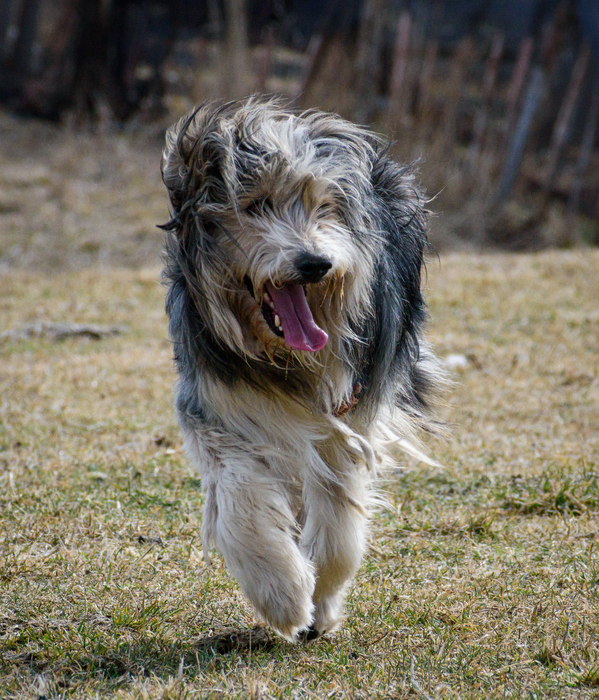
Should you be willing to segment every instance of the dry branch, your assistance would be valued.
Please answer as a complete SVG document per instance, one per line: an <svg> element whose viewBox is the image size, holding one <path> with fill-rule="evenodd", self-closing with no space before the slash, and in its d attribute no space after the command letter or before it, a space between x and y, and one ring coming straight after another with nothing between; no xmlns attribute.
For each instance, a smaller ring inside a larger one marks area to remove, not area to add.
<svg viewBox="0 0 599 700"><path fill-rule="evenodd" d="M105 337L122 334L128 331L128 327L113 325L108 326L92 324L76 324L61 322L42 322L30 324L0 333L0 340L16 341L44 337L54 341L60 341L70 337L87 337L95 340L99 340Z"/></svg>

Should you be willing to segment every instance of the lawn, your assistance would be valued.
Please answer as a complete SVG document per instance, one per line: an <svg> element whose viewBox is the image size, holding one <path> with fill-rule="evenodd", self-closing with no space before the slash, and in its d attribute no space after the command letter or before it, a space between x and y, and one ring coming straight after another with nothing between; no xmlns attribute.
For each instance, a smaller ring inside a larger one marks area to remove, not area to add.
<svg viewBox="0 0 599 700"><path fill-rule="evenodd" d="M460 356L455 382L441 411L450 434L427 444L442 468L431 468L405 458L385 487L390 505L373 519L371 547L349 596L347 624L338 632L309 645L293 645L258 630L246 640L257 621L218 556L207 566L199 537L202 499L199 481L186 465L172 407L173 372L158 268L109 266L63 271L5 268L0 277L0 331L56 322L119 326L121 333L96 339L82 335L59 340L44 332L0 337L0 697L238 698L599 698L599 251L583 250L520 255L452 254L429 261L427 281L431 320L428 333L440 357Z"/></svg>

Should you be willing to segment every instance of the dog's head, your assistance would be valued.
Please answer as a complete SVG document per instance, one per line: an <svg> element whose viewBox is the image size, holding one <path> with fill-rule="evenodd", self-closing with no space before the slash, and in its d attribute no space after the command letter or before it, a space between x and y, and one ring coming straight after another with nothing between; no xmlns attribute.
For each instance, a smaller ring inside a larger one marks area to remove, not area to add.
<svg viewBox="0 0 599 700"><path fill-rule="evenodd" d="M381 143L369 132L332 115L312 111L298 115L273 102L266 103L251 98L240 103L203 105L168 131L162 165L163 178L170 195L173 217L166 227L170 232L167 248L170 263L181 271L198 312L218 340L237 352L254 357L297 351L300 358L327 347L336 352L340 337L347 337L360 318L369 314L374 263L381 250L381 197L375 190L373 175L381 158Z"/></svg>

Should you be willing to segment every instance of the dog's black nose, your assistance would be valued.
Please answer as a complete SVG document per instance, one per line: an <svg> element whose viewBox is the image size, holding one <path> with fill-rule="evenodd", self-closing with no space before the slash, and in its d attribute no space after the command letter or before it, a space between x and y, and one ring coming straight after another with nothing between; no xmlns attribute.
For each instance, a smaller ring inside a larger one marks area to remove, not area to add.
<svg viewBox="0 0 599 700"><path fill-rule="evenodd" d="M319 282L325 276L332 266L332 262L325 257L306 252L299 256L296 262L296 268L303 284Z"/></svg>

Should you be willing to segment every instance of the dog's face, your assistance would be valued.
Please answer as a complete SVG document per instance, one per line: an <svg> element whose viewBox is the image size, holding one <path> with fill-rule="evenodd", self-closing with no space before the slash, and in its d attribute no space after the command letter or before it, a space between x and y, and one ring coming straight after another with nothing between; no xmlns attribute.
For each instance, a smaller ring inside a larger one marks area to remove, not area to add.
<svg viewBox="0 0 599 700"><path fill-rule="evenodd" d="M368 290L372 277L375 226L366 203L374 197L370 175L376 158L375 141L368 133L335 117L318 113L297 116L274 105L250 101L239 105L203 107L169 131L162 169L173 207L171 254L173 246L200 313L208 318L212 331L234 350L253 356L317 352L328 346L335 353L336 339L347 334L350 322L367 313Z"/></svg>

